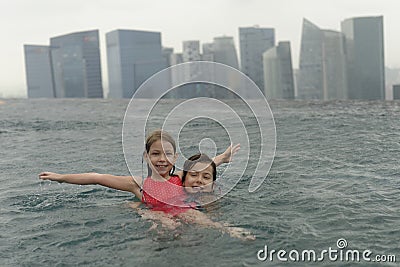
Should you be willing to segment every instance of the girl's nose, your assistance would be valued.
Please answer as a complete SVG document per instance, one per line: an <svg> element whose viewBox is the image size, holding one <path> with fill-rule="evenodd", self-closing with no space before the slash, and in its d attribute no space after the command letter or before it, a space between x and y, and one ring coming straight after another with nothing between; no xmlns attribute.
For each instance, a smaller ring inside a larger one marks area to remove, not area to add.
<svg viewBox="0 0 400 267"><path fill-rule="evenodd" d="M161 161L166 161L167 158L165 154L163 153L161 153L160 158Z"/></svg>
<svg viewBox="0 0 400 267"><path fill-rule="evenodd" d="M198 182L201 186L202 185L204 184L204 180L200 175L197 179L197 184Z"/></svg>

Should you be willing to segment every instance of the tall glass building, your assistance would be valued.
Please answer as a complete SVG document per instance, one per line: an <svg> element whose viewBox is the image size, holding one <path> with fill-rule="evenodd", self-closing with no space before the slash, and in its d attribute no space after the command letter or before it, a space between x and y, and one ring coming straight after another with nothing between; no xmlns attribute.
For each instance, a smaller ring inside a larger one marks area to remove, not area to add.
<svg viewBox="0 0 400 267"><path fill-rule="evenodd" d="M24 45L25 64L26 76L26 80L28 92L28 98L55 98L53 75L50 56L50 46L34 45Z"/></svg>
<svg viewBox="0 0 400 267"><path fill-rule="evenodd" d="M346 54L346 62L348 69L347 73L348 95L350 99L385 99L385 86L384 63L384 45L383 22L383 16L376 17L367 17L351 18L344 20L341 24L341 29L345 36Z"/></svg>
<svg viewBox="0 0 400 267"><path fill-rule="evenodd" d="M300 57L300 62L298 74L297 93L299 99L318 99L322 100L339 99L347 99L347 90L346 69L344 48L343 41L343 35L339 32L328 30L323 30L305 18L303 22Z"/></svg>
<svg viewBox="0 0 400 267"><path fill-rule="evenodd" d="M183 62L197 61L201 60L200 49L200 41L196 40L191 40L187 41L183 41L182 46L183 44L183 53L182 51Z"/></svg>
<svg viewBox="0 0 400 267"><path fill-rule="evenodd" d="M241 71L252 79L263 92L264 85L263 64L263 53L270 48L275 46L275 30L272 28L248 27L239 27L240 49L240 57Z"/></svg>
<svg viewBox="0 0 400 267"><path fill-rule="evenodd" d="M393 100L400 100L400 84L397 84L392 86L393 90L392 88L393 92Z"/></svg>
<svg viewBox="0 0 400 267"><path fill-rule="evenodd" d="M103 92L101 70L99 42L99 37L98 30L78 32L51 38L50 40L51 54L51 62L54 76L55 94L56 97L76 97L99 98L103 98Z"/></svg>
<svg viewBox="0 0 400 267"><path fill-rule="evenodd" d="M287 41L283 42L279 42L277 46L270 49L266 51L263 55L264 83L265 83L265 96L269 99L294 99L294 80L291 56L290 42Z"/></svg>
<svg viewBox="0 0 400 267"><path fill-rule="evenodd" d="M215 37L212 43L206 43L202 45L203 50L202 56L202 60L211 61L227 65L236 69L239 69L238 59L236 49L234 43L233 37L227 36L223 36L221 37ZM204 91L205 89L209 96L215 97L220 99L225 98L231 97L225 90L220 87L210 85L205 87ZM234 75L230 75L219 73L218 76L218 80L223 83L229 87L235 86L238 82L238 78ZM213 66L209 66L208 73L209 77L213 80L217 78L216 70Z"/></svg>
<svg viewBox="0 0 400 267"><path fill-rule="evenodd" d="M214 61L214 43L203 43L202 46L202 52L201 59L204 61Z"/></svg>
<svg viewBox="0 0 400 267"><path fill-rule="evenodd" d="M109 85L109 93L108 97L113 98L131 98L136 91L140 86L144 82L154 74L168 66L162 53L161 36L161 32L156 32L132 30L115 30L106 34L107 54L107 58Z"/></svg>
<svg viewBox="0 0 400 267"><path fill-rule="evenodd" d="M344 45L344 38L342 33L340 32L329 30L323 30L323 55L322 59L323 61L323 100L343 99L347 99L347 88L346 67Z"/></svg>
<svg viewBox="0 0 400 267"><path fill-rule="evenodd" d="M298 81L298 98L303 99L323 99L323 85L322 46L323 35L321 29L307 19L303 19L303 20L299 66Z"/></svg>
<svg viewBox="0 0 400 267"><path fill-rule="evenodd" d="M213 48L214 61L217 62L230 66L234 68L239 69L239 65L238 60L236 49L234 43L233 37L224 36L220 37L214 37Z"/></svg>
<svg viewBox="0 0 400 267"><path fill-rule="evenodd" d="M172 48L167 47L163 47L162 50L162 55L164 58L166 62L166 66L168 67L172 65L171 62L171 58L174 53L174 49Z"/></svg>

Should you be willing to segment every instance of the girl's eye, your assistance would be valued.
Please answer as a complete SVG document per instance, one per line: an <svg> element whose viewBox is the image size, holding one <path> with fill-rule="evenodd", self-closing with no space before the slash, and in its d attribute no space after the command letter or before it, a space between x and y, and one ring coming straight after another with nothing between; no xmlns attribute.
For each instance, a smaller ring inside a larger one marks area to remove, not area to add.
<svg viewBox="0 0 400 267"><path fill-rule="evenodd" d="M211 178L212 177L208 176L203 177L208 180L211 179Z"/></svg>
<svg viewBox="0 0 400 267"><path fill-rule="evenodd" d="M151 154L155 156L158 155L160 154L157 152L154 152Z"/></svg>
<svg viewBox="0 0 400 267"><path fill-rule="evenodd" d="M197 176L197 173L193 172L195 173L190 173L191 176Z"/></svg>
<svg viewBox="0 0 400 267"><path fill-rule="evenodd" d="M172 157L174 155L171 153L167 153L165 154L169 157Z"/></svg>

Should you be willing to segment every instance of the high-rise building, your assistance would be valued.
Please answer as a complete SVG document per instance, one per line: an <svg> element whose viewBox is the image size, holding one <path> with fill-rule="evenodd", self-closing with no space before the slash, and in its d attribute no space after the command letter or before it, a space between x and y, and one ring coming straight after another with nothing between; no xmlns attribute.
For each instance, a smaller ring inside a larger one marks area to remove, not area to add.
<svg viewBox="0 0 400 267"><path fill-rule="evenodd" d="M400 100L400 84L396 84L394 85L393 86L393 100Z"/></svg>
<svg viewBox="0 0 400 267"><path fill-rule="evenodd" d="M144 82L154 74L166 67L167 63L162 54L161 37L161 32L155 32L132 30L115 30L106 34L107 52L108 75L109 81L109 98L131 98L136 91L140 86Z"/></svg>
<svg viewBox="0 0 400 267"><path fill-rule="evenodd" d="M294 68L293 70L294 78L294 94L295 98L298 98L298 88L299 74L299 70L298 68Z"/></svg>
<svg viewBox="0 0 400 267"><path fill-rule="evenodd" d="M298 80L298 98L303 99L323 99L323 70L322 49L323 35L321 29L317 26L306 19L303 19L301 43L300 54Z"/></svg>
<svg viewBox="0 0 400 267"><path fill-rule="evenodd" d="M172 65L171 62L171 58L174 53L174 49L173 48L163 47L162 50L162 54L166 62L166 66L168 67Z"/></svg>
<svg viewBox="0 0 400 267"><path fill-rule="evenodd" d="M184 74L176 71L174 68L172 71L171 69L171 83L175 85L180 83L180 82L184 81ZM171 66L184 63L183 62L183 58L182 53L172 53L170 57L170 62ZM179 98L179 95L178 95L176 90L172 90L168 95L173 98Z"/></svg>
<svg viewBox="0 0 400 267"><path fill-rule="evenodd" d="M222 37L214 37L213 48L214 61L220 63L230 66L237 69L239 68L238 59L235 46L234 43L233 37L224 36Z"/></svg>
<svg viewBox="0 0 400 267"><path fill-rule="evenodd" d="M214 43L203 43L202 46L202 52L201 59L205 61L209 61L213 62L214 60Z"/></svg>
<svg viewBox="0 0 400 267"><path fill-rule="evenodd" d="M283 42L279 42L278 46L271 48L265 52L264 51L263 58L264 81L265 87L265 96L269 99L294 99L294 87L293 72L291 56L290 42L287 41Z"/></svg>
<svg viewBox="0 0 400 267"><path fill-rule="evenodd" d="M300 59L297 88L298 88L297 94L299 99L319 99L323 100L338 99L347 99L347 93L346 67L342 33L330 30L323 30L304 18L303 23L301 44Z"/></svg>
<svg viewBox="0 0 400 267"><path fill-rule="evenodd" d="M365 17L351 18L344 20L341 24L341 29L345 36L347 73L348 95L350 99L385 99L385 86L384 63L384 45L383 22L383 16L376 17Z"/></svg>
<svg viewBox="0 0 400 267"><path fill-rule="evenodd" d="M183 59L183 62L197 61L201 60L200 49L200 41L196 40L191 40L193 41L183 41L183 51L182 55Z"/></svg>
<svg viewBox="0 0 400 267"><path fill-rule="evenodd" d="M184 63L189 63L183 66L183 70L181 73L173 75L177 76L172 78L174 79L177 77L185 80L191 80L199 78L199 72L198 65L193 62L202 60L200 49L200 41L196 40L190 40L188 41L183 41L182 46L183 47L182 52L182 59ZM188 84L184 86L185 90L177 90L180 92L176 96L180 98L190 98L195 96L204 89L203 85L198 83L194 84Z"/></svg>
<svg viewBox="0 0 400 267"><path fill-rule="evenodd" d="M99 37L98 30L78 32L51 38L50 40L51 54L51 62L54 76L55 94L56 97L75 97L102 98L103 94L101 70L99 42Z"/></svg>
<svg viewBox="0 0 400 267"><path fill-rule="evenodd" d="M182 53L173 53L170 58L170 61L171 65L174 65L183 63L183 58Z"/></svg>
<svg viewBox="0 0 400 267"><path fill-rule="evenodd" d="M241 71L253 80L262 92L264 87L263 74L263 53L270 48L275 46L275 30L272 28L248 27L239 27L240 49L240 57Z"/></svg>
<svg viewBox="0 0 400 267"><path fill-rule="evenodd" d="M385 67L385 99L388 100L392 100L393 98L393 85L395 85L400 84L400 68L393 68Z"/></svg>
<svg viewBox="0 0 400 267"><path fill-rule="evenodd" d="M28 94L28 98L51 98L55 97L54 87L54 83L51 64L50 53L50 46L34 45L24 45L25 65L27 86Z"/></svg>
<svg viewBox="0 0 400 267"><path fill-rule="evenodd" d="M342 33L340 32L329 30L323 30L323 47L322 51L323 69L323 100L342 99L347 99L347 89L346 66L344 46L344 38Z"/></svg>

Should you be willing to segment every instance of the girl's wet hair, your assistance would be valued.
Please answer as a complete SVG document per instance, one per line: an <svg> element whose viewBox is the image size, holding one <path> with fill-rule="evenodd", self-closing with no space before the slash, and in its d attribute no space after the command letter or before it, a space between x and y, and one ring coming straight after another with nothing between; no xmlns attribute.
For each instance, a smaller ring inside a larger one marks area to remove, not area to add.
<svg viewBox="0 0 400 267"><path fill-rule="evenodd" d="M151 145L157 141L160 140L168 142L173 146L174 152L175 154L176 150L176 146L175 141L172 137L171 135L164 131L160 130L156 130L151 133L151 134L147 136L145 146L145 147L147 154L150 150Z"/></svg>
<svg viewBox="0 0 400 267"><path fill-rule="evenodd" d="M170 134L164 131L160 130L156 130L147 136L145 144L145 149L148 154L153 143L158 142L156 141L161 140L169 143L173 146L174 152L175 154L176 152L176 145L175 141ZM152 175L152 171L149 165L148 168L148 176L150 176ZM175 170L175 166L173 166L173 167L169 174L172 175L174 174Z"/></svg>
<svg viewBox="0 0 400 267"><path fill-rule="evenodd" d="M213 170L213 181L217 180L216 179L216 165L213 160L206 155L206 154L199 153L190 157L186 160L184 164L183 169L182 183L186 182L185 181L186 176L188 172L189 171L193 168L195 164L200 163L206 163L211 165Z"/></svg>

